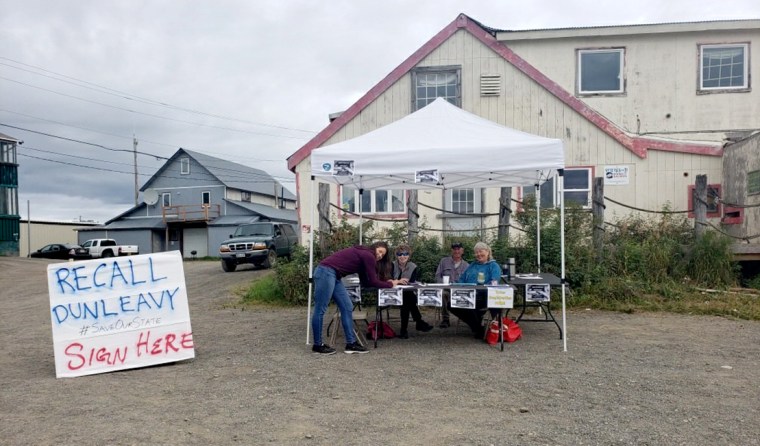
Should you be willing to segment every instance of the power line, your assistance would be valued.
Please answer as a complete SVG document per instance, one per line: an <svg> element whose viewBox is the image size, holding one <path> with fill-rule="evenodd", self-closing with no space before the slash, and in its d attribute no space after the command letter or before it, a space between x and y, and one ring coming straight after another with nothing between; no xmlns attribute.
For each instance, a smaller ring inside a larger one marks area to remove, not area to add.
<svg viewBox="0 0 760 446"><path fill-rule="evenodd" d="M64 137L43 132L20 127L7 124L0 122L0 126L2 126L16 129L42 135L45 136L69 141L92 146L100 148L111 151L133 153L134 151L130 149L118 149L105 146L100 144L92 143L71 138ZM149 153L137 151L138 155L139 154L150 156L160 159L168 160L169 158Z"/></svg>
<svg viewBox="0 0 760 446"><path fill-rule="evenodd" d="M17 155L24 157L35 159L43 161L61 164L77 167L123 174L134 175L134 172L128 172L93 166L89 166L80 164L40 157L24 153L20 153ZM241 179L244 178L251 178L249 177L236 177L242 180L235 180L241 183L255 184L264 183L275 183L277 179L283 182L294 182L294 180L280 177L257 175L264 179L259 180ZM167 175L163 175L164 178L173 179L186 179L186 178ZM109 162L103 160L86 158L82 157L76 157L98 162ZM139 176L149 177L153 176L155 173L150 174L144 173L140 173ZM211 179L216 178L211 175L208 176ZM32 149L35 150L42 150L40 149Z"/></svg>
<svg viewBox="0 0 760 446"><path fill-rule="evenodd" d="M180 111L232 121L279 129L316 134L317 132L310 130L306 130L264 123L240 119L238 118L215 114L173 105L168 103L138 96L133 94L124 92L70 76L59 73L43 68L0 56L0 59L55 75L51 76L11 65L10 64L0 63L0 65L45 77L102 93L112 95L124 99L167 108Z"/></svg>
<svg viewBox="0 0 760 446"><path fill-rule="evenodd" d="M15 111L3 109L0 108L0 112L9 113L59 125L115 137L132 141L134 137L132 136L120 135L101 131L85 127L77 126L57 121L26 114ZM172 144L164 142L160 142L142 138L138 139L142 143L146 143L174 148L179 147L185 147L197 152L207 154L218 154L218 152L210 152L195 148L182 144ZM269 159L253 157L241 157L244 159L262 162L280 162L285 161L282 159ZM156 157L161 158L159 155L150 155ZM28 131L35 132L32 130L26 130ZM24 130L26 129L18 128Z"/></svg>
<svg viewBox="0 0 760 446"><path fill-rule="evenodd" d="M2 123L0 125L39 134L51 137L101 148L111 151L134 153L134 150L124 149L116 149L107 147L102 145L64 137L10 125ZM246 178L250 176L257 176L267 178L277 178L289 182L293 182L294 180L283 177L275 177L270 174L265 172L262 174L215 166L215 168L221 171L241 174L241 176L229 175L233 178ZM154 154L145 152L137 151L138 154L147 155L159 159L168 160L169 158Z"/></svg>
<svg viewBox="0 0 760 446"><path fill-rule="evenodd" d="M0 76L0 79L48 92L85 102L94 104L110 108L129 112L160 119L192 125L219 129L255 135L297 139L307 139L306 137L300 136L282 135L245 130L219 126L184 120L143 112L87 99L37 86Z"/></svg>

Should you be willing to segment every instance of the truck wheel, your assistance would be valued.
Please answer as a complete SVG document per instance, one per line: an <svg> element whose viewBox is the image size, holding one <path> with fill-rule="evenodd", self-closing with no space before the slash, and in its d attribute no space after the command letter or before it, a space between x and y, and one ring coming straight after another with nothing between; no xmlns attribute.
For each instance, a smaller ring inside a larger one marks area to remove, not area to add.
<svg viewBox="0 0 760 446"><path fill-rule="evenodd" d="M113 252L109 250L103 252L101 257L106 258L114 257L113 256Z"/></svg>
<svg viewBox="0 0 760 446"><path fill-rule="evenodd" d="M222 268L224 272L233 272L237 269L236 268L237 265L233 262L223 260L221 261L222 265Z"/></svg>
<svg viewBox="0 0 760 446"><path fill-rule="evenodd" d="M269 268L273 267L276 263L277 259L277 255L275 251L271 249L268 252L266 260L262 263L263 267L265 268Z"/></svg>

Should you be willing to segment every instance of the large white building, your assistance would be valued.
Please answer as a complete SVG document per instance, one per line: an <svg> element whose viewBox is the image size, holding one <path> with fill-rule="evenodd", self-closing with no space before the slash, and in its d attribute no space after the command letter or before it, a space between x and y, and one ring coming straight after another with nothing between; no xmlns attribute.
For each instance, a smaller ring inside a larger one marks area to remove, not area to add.
<svg viewBox="0 0 760 446"><path fill-rule="evenodd" d="M749 138L760 130L760 93L752 89L752 74L760 72L760 20L726 21L518 31L498 30L484 26L466 15L460 15L401 64L288 159L289 168L297 174L299 222L310 226L311 189L309 156L312 150L361 135L410 114L439 97L497 123L536 135L562 139L565 147L565 198L590 208L593 177L606 177L604 195L624 205L606 202L606 220L632 212L631 207L660 211L665 205L675 210L691 209L695 176L707 174L711 201L707 214L714 226L744 225L744 208L732 208L728 217L720 200L724 187L723 157L728 143ZM498 213L499 189L420 191L420 218L434 230L496 226L496 217L468 217L447 212ZM366 215L406 220L406 192L375 190L366 192L361 208ZM358 212L358 194L355 189L331 187L331 202ZM544 205L556 201L556 186L551 182L541 186ZM513 189L513 197L519 199L534 188ZM333 217L342 213L333 209Z"/></svg>

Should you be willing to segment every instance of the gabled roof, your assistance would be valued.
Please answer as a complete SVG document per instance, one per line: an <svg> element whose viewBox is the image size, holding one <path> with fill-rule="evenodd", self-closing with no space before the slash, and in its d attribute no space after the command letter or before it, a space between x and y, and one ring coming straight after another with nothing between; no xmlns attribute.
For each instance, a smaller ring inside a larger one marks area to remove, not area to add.
<svg viewBox="0 0 760 446"><path fill-rule="evenodd" d="M226 202L240 207L269 220L276 221L283 221L297 223L298 220L297 211L290 209L278 209L265 205L261 204L230 200L225 199Z"/></svg>
<svg viewBox="0 0 760 446"><path fill-rule="evenodd" d="M181 148L142 186L141 191L148 189L151 183L157 178L177 159L183 155L191 157L211 173L215 178L226 186L231 188L263 195L274 196L276 187L278 197L282 195L287 200L296 201L295 195L285 188L269 174L261 170L186 149Z"/></svg>
<svg viewBox="0 0 760 446"><path fill-rule="evenodd" d="M421 47L313 138L288 158L288 168L294 172L297 165L354 118L366 107L379 97L402 77L459 30L465 30L505 60L594 125L640 158L646 158L646 150L657 150L694 153L705 155L722 156L722 149L719 145L698 144L683 142L666 141L629 135L611 121L600 114L552 80L496 39L494 29L485 27L464 14L460 14L457 18L438 33Z"/></svg>

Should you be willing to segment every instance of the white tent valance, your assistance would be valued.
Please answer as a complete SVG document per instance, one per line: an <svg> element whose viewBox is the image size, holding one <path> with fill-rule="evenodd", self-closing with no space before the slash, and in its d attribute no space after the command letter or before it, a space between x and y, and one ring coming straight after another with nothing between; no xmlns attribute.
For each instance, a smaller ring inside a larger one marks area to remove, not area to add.
<svg viewBox="0 0 760 446"><path fill-rule="evenodd" d="M520 186L534 184L538 178L551 176L556 170L564 168L564 154L562 140L541 137L505 127L456 107L441 97L426 107L383 127L349 140L315 149L311 154L311 172L321 180L342 184L351 184L363 189L414 189L436 187L455 188Z"/></svg>

